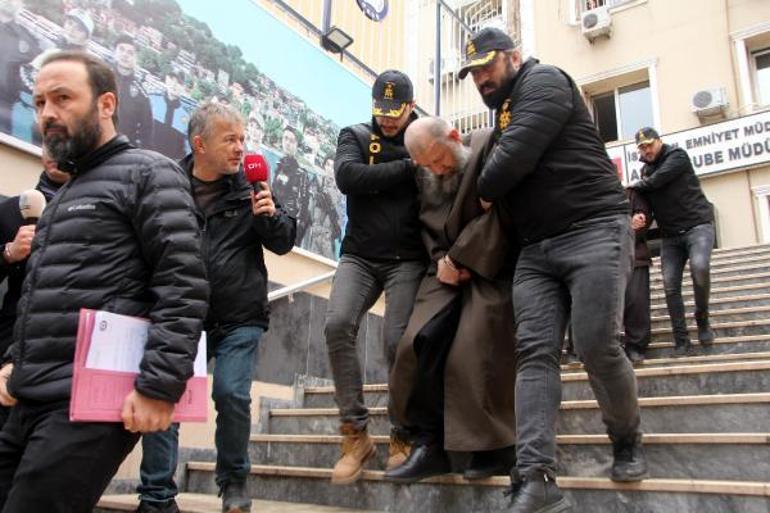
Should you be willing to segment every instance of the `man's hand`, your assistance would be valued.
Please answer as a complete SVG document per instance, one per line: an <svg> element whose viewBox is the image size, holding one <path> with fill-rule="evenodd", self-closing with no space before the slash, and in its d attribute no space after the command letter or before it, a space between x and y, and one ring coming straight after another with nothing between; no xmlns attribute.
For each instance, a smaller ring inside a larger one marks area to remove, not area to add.
<svg viewBox="0 0 770 513"><path fill-rule="evenodd" d="M138 432L142 433L146 433L158 431L165 431L170 425L174 411L175 405L166 401L154 399L145 396L133 389L125 398L121 415L126 430L134 433Z"/></svg>
<svg viewBox="0 0 770 513"><path fill-rule="evenodd" d="M483 210L487 211L492 207L492 203L490 202L488 202L482 199L479 199L480 203Z"/></svg>
<svg viewBox="0 0 770 513"><path fill-rule="evenodd" d="M13 364L8 364L0 369L0 404L7 407L11 407L15 405L17 401L16 397L11 396L7 388L7 384L13 370Z"/></svg>
<svg viewBox="0 0 770 513"><path fill-rule="evenodd" d="M251 192L252 208L253 213L255 216L264 214L271 217L275 214L276 210L272 195L266 182L259 182L262 189L261 191L257 193L253 191Z"/></svg>
<svg viewBox="0 0 770 513"><path fill-rule="evenodd" d="M637 231L644 228L646 224L646 217L644 213L638 212L632 216L631 223L632 228Z"/></svg>
<svg viewBox="0 0 770 513"><path fill-rule="evenodd" d="M639 179L638 179L628 183L626 186L627 189L633 189L637 188L641 184L641 180Z"/></svg>
<svg viewBox="0 0 770 513"><path fill-rule="evenodd" d="M448 255L438 261L437 266L437 279L442 283L452 286L456 286L463 282L468 281L471 277L470 272L466 269L457 267Z"/></svg>
<svg viewBox="0 0 770 513"><path fill-rule="evenodd" d="M22 261L28 257L31 251L32 240L35 234L36 225L25 225L20 227L13 241L7 247L9 248L4 253L5 260L10 264Z"/></svg>

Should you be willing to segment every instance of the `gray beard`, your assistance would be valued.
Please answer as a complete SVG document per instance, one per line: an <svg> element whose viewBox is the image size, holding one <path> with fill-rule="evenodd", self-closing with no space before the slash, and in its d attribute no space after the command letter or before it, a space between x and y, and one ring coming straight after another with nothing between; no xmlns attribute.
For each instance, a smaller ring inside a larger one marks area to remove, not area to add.
<svg viewBox="0 0 770 513"><path fill-rule="evenodd" d="M424 201L432 205L439 205L452 202L456 196L466 167L470 157L470 149L458 143L451 147L457 166L453 173L440 176L434 174L426 169L421 168L421 171L426 175L423 192Z"/></svg>

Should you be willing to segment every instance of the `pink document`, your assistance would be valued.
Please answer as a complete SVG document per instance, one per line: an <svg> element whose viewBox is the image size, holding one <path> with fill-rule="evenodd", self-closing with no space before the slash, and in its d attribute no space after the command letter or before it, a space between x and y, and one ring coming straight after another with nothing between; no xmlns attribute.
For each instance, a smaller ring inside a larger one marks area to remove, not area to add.
<svg viewBox="0 0 770 513"><path fill-rule="evenodd" d="M112 313L81 308L77 336L70 406L70 421L119 422L124 399L133 390L135 378L138 374L150 323L146 320ZM187 383L186 390L175 408L174 421L205 422L207 418L206 338L204 332L201 337L194 366L194 375Z"/></svg>

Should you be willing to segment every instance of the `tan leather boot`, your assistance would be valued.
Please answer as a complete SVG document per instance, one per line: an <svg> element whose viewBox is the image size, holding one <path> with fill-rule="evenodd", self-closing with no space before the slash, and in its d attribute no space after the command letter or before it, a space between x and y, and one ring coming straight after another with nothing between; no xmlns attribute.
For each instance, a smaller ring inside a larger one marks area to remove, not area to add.
<svg viewBox="0 0 770 513"><path fill-rule="evenodd" d="M341 428L341 434L343 435L342 448L342 456L339 461L335 464L332 474L331 484L338 484L342 485L352 483L358 480L361 476L363 472L363 467L366 461L375 454L376 450L373 440L368 434L366 430L360 431L356 431L351 424L344 424Z"/></svg>
<svg viewBox="0 0 770 513"><path fill-rule="evenodd" d="M411 445L406 441L392 433L391 432L389 444L389 456L386 465L386 470L390 470L400 466L406 461L411 451Z"/></svg>

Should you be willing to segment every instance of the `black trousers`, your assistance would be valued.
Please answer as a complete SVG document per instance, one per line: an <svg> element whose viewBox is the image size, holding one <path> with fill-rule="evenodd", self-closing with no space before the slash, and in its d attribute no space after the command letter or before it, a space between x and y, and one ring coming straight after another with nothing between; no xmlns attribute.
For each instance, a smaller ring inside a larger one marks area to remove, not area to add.
<svg viewBox="0 0 770 513"><path fill-rule="evenodd" d="M645 351L651 339L650 300L649 267L645 266L635 267L627 285L625 297L624 322L625 335L624 339L626 347L632 347L641 352Z"/></svg>
<svg viewBox="0 0 770 513"><path fill-rule="evenodd" d="M413 344L417 360L417 377L414 388L407 404L408 428L412 434L413 444L420 445L438 443L443 445L444 421L444 374L446 363L459 322L462 302L459 296L430 320L416 336Z"/></svg>
<svg viewBox="0 0 770 513"><path fill-rule="evenodd" d="M65 402L37 403L20 402L13 408L0 436L0 512L7 513L43 512L50 513L90 513L122 462L141 436L126 431L121 423L77 423L69 421L69 403Z"/></svg>

